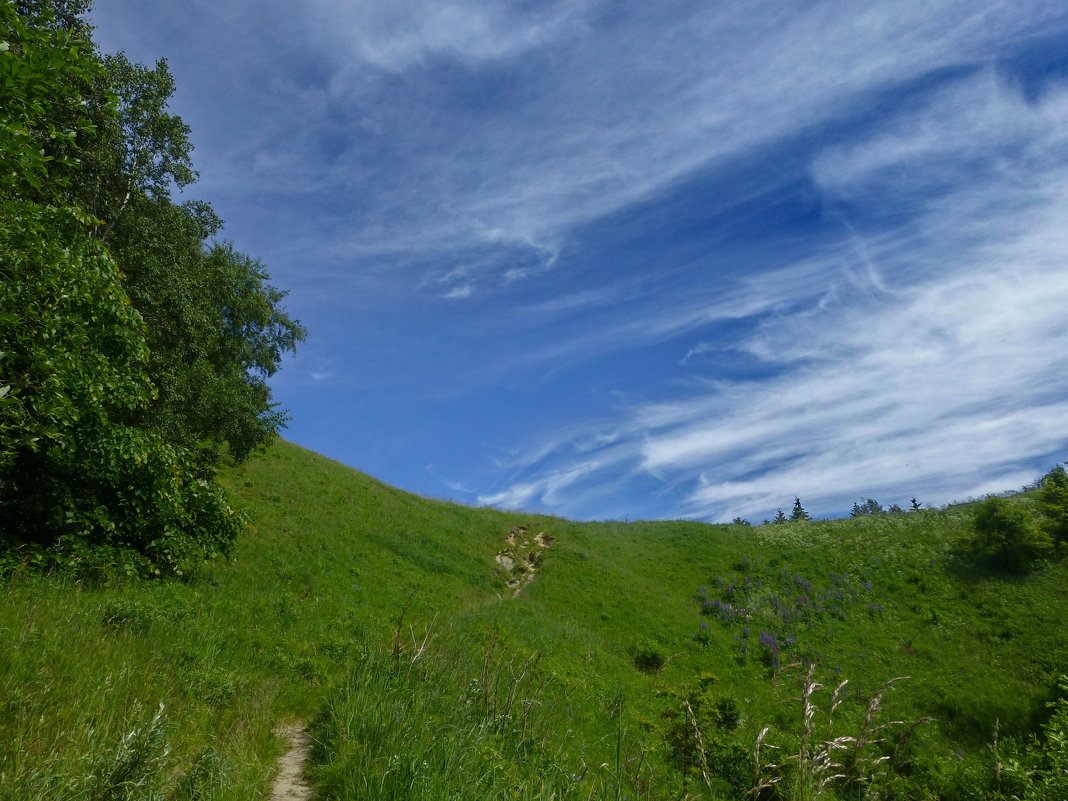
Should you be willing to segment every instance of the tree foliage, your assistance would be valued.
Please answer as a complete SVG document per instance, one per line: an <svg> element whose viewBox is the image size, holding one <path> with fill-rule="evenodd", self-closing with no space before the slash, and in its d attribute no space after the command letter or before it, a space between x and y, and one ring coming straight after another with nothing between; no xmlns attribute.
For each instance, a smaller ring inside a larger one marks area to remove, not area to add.
<svg viewBox="0 0 1068 801"><path fill-rule="evenodd" d="M166 109L175 84L163 60L150 70L121 56L99 57L89 37L84 0L22 0L0 6L0 571L20 563L113 566L140 573L181 573L200 560L230 551L241 524L212 475L223 445L239 460L270 441L287 417L272 401L267 381L305 333L280 305L285 294L271 286L263 264L214 239L222 222L205 202L173 203L170 192L194 182L187 125Z"/></svg>
<svg viewBox="0 0 1068 801"><path fill-rule="evenodd" d="M232 547L239 520L219 490L196 468L189 452L169 446L156 431L123 423L123 419L151 404L156 393L144 367L149 355L142 333L142 320L120 285L118 269L105 247L88 236L83 224L68 211L21 201L8 201L0 209L0 347L6 401L0 408L0 507L7 522L8 561L59 561L113 559L117 552L134 552L141 558L125 560L131 569L180 572L196 560L227 552Z"/></svg>
<svg viewBox="0 0 1068 801"><path fill-rule="evenodd" d="M882 515L887 513L880 503L872 498L867 498L860 502L855 502L851 510L851 517L856 518L861 517Z"/></svg>
<svg viewBox="0 0 1068 801"><path fill-rule="evenodd" d="M7 198L19 197L41 202L54 202L60 193L71 185L73 172L81 165L75 151L78 137L93 133L94 128L88 106L95 87L103 78L103 66L93 57L91 44L77 33L54 25L57 17L35 12L28 16L20 15L12 5L0 3L0 196ZM29 9L38 3L26 3Z"/></svg>
<svg viewBox="0 0 1068 801"><path fill-rule="evenodd" d="M195 182L197 176L191 161L190 129L181 118L167 112L167 105L175 90L174 80L164 59L159 60L153 69L130 62L122 53L103 57L105 79L98 92L100 96L115 99L111 107L97 107L96 136L85 150L78 201L100 221L96 234L105 239L122 218L132 203L140 197L165 201L170 199L172 187L183 188Z"/></svg>
<svg viewBox="0 0 1068 801"><path fill-rule="evenodd" d="M973 549L989 558L997 567L1013 572L1026 572L1036 561L1048 557L1054 548L1051 538L1038 524L1033 515L1025 506L992 496L979 505L974 524L975 534Z"/></svg>
<svg viewBox="0 0 1068 801"><path fill-rule="evenodd" d="M1063 546L1068 540L1068 475L1062 465L1056 465L1042 480L1040 494L1043 510L1049 522L1049 532L1054 539Z"/></svg>
<svg viewBox="0 0 1068 801"><path fill-rule="evenodd" d="M158 400L139 415L141 424L157 429L173 445L201 443L209 454L225 443L231 455L240 460L270 441L288 418L272 404L267 379L278 370L284 353L293 350L304 335L303 328L286 314L280 304L285 294L269 284L265 266L226 244L206 242L222 223L206 203L177 204L140 195L134 200L109 242L122 268L131 301L147 321L146 338L151 354L148 371L158 391Z"/></svg>

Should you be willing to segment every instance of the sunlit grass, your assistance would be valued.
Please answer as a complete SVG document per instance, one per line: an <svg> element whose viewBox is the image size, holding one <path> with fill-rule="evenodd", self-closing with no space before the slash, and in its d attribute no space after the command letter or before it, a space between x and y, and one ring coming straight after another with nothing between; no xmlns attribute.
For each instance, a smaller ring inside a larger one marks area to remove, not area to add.
<svg viewBox="0 0 1068 801"><path fill-rule="evenodd" d="M772 660L816 662L818 680L830 687L849 677L835 712L844 727L860 728L868 701L889 677L912 676L886 696L887 719L935 718L915 732L909 786L936 787L945 799L980 798L995 724L1003 737L1035 731L1068 658L1066 567L1054 564L1023 578L993 573L959 550L972 522L968 507L861 519L748 528L681 522L587 524L459 506L412 496L283 442L263 456L228 472L224 480L254 522L233 562L210 565L189 581L88 586L18 574L0 589L0 799L149 798L263 799L283 741L272 733L283 721L305 720L319 741L312 772L325 798L663 798L723 795L724 783L677 767L666 734L668 717L699 676L741 714L734 730L713 736L750 747L766 725L768 743L795 743L800 734ZM514 599L494 558L511 528L521 525L556 538L539 559L537 577ZM492 663L498 689L517 687L503 714L486 706L484 665ZM745 614L716 616L728 602L746 609ZM735 596L725 590L749 580L749 589Z"/></svg>

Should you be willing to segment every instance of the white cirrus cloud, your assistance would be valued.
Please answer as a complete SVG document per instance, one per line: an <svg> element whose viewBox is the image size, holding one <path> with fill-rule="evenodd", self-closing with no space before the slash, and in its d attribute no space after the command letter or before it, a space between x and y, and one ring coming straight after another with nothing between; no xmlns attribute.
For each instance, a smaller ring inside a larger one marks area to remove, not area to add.
<svg viewBox="0 0 1068 801"><path fill-rule="evenodd" d="M617 419L570 432L519 472L525 504L582 513L563 489L579 497L584 484L607 480L606 464L617 474L654 476L677 495L680 508L688 515L718 519L766 513L800 495L812 511L837 512L864 494L899 502L914 494L932 502L1019 485L1042 459L1055 459L1068 445L1068 253L1068 89L1058 86L1029 103L1013 88L981 75L957 83L863 142L825 151L814 162L814 175L830 201L867 205L890 193L907 222L878 226L868 235L851 228L839 243L810 260L803 273L810 278L821 275L822 296L789 313L775 314L734 346L781 370L761 382L715 380L671 401L635 405ZM587 447L591 432L612 431L610 445ZM938 165L937 175L915 175L929 162ZM562 489L548 490L557 476L572 477Z"/></svg>
<svg viewBox="0 0 1068 801"><path fill-rule="evenodd" d="M379 0L347 5L315 0L283 4L270 0L260 10L274 25L269 39L284 57L266 47L251 63L211 78L241 88L242 107L232 109L220 100L205 175L227 194L336 198L328 214L287 221L286 240L294 250L349 264L353 275L386 262L392 271L424 270L430 254L445 272L480 251L498 254L479 263L503 282L541 275L555 264L560 249L581 226L665 192L695 173L734 163L771 144L854 114L874 97L943 70L975 68L1012 51L1029 36L1068 26L1068 5L1047 0L1011 4L995 0L900 0L890 5L839 0L787 5L778 0L708 4L612 4L582 1L535 4L449 0ZM234 0L221 0L204 13L204 48L212 47L213 22L246 17ZM304 73L293 73L292 60L301 59Z"/></svg>

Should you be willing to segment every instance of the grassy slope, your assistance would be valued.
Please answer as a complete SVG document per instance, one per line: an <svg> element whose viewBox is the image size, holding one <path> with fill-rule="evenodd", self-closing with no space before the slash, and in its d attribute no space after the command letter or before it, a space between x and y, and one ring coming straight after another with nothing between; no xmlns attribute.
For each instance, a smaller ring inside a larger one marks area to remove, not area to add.
<svg viewBox="0 0 1068 801"><path fill-rule="evenodd" d="M0 798L92 797L92 784L120 783L132 750L154 758L140 773L178 798L263 799L279 741L270 732L284 718L311 719L335 704L339 685L365 710L374 703L368 665L378 665L399 612L415 589L406 624L431 633L461 682L477 667L484 644L496 635L519 661L534 648L545 655L540 672L555 675L557 706L543 724L559 731L557 762L569 768L610 762L615 734L627 728L630 748L649 751L647 764L666 792L671 781L654 732L643 732L639 721L657 721L664 704L631 661L636 646L675 656L657 679L682 686L704 671L719 675L718 690L740 700L743 741L765 722L796 728L794 713L780 703L790 692L773 682L757 639L761 631L797 639L778 658L815 658L828 679L851 678L844 716L859 716L864 699L887 677L912 675L886 698L890 712L911 719L927 713L939 719L920 732L930 754L982 750L998 719L1004 733L1032 729L1057 674L1068 668L1068 597L1064 564L1016 581L989 575L954 556L954 544L966 533L971 516L964 506L903 516L754 528L677 523L588 524L462 507L411 496L292 445L280 443L268 453L225 477L255 522L234 563L210 567L190 584L139 584L90 590L23 576L0 593ZM518 598L509 597L493 559L509 529L522 523L555 536L536 581ZM726 622L701 614L696 594L703 585L710 599L745 605L752 619ZM324 787L373 758L320 754ZM165 708L158 736L174 748L168 755L153 745L152 715L161 701ZM322 731L338 735L333 712ZM807 610L818 599L834 613ZM495 664L517 666L495 651ZM352 671L368 680L353 688ZM124 752L120 739L136 729ZM775 603L791 609L785 622Z"/></svg>

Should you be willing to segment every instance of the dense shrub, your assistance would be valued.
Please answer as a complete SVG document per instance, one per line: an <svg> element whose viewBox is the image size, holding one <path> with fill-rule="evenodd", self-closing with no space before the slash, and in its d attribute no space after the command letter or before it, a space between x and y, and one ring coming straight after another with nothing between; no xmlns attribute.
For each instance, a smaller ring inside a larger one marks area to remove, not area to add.
<svg viewBox="0 0 1068 801"><path fill-rule="evenodd" d="M188 126L166 108L175 86L163 60L150 70L120 56L100 57L81 18L88 3L51 0L0 3L0 574L20 566L74 568L79 574L181 574L202 560L231 551L241 522L213 478L223 447L239 461L271 441L288 416L272 402L267 380L304 334L301 326L286 315L261 263L210 240L222 223L206 203L171 204L170 189L193 183Z"/></svg>
<svg viewBox="0 0 1068 801"><path fill-rule="evenodd" d="M1049 522L1049 532L1054 539L1063 546L1068 542L1068 475L1063 466L1058 465L1043 478L1041 485L1040 496L1043 506L1043 510Z"/></svg>
<svg viewBox="0 0 1068 801"><path fill-rule="evenodd" d="M660 684L654 684L656 695L667 702L658 722L650 727L664 740L674 766L686 775L711 785L709 789L728 793L730 797L740 797L750 788L752 777L752 756L737 738L736 733L741 717L739 705L733 697L716 693L713 689L717 679L712 673L702 673L694 683L676 687Z"/></svg>
<svg viewBox="0 0 1068 801"><path fill-rule="evenodd" d="M1052 539L1038 524L1033 514L1023 505L1011 503L1002 498L992 497L980 504L974 523L975 535L972 545L974 550L990 559L997 567L1014 572L1026 572L1036 561L1048 557L1053 551Z"/></svg>

